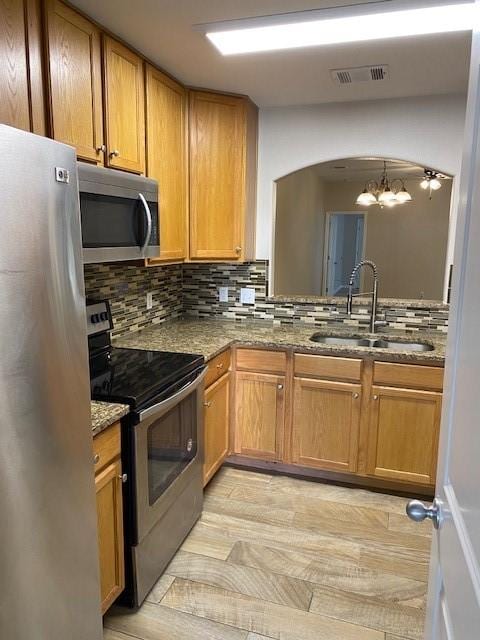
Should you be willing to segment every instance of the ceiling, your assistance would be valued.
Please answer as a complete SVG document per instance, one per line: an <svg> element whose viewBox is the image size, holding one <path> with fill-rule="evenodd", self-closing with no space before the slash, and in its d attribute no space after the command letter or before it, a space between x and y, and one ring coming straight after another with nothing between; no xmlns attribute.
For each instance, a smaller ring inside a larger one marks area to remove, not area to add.
<svg viewBox="0 0 480 640"><path fill-rule="evenodd" d="M201 32L194 30L193 26L202 23L351 4L351 0L134 0L72 0L74 4L107 28L128 42L158 65L188 85L238 93L247 94L260 106L281 106L466 92L471 34L461 33L445 34L300 49L285 51L222 57ZM387 80L339 86L330 78L329 69L388 63L390 76Z"/></svg>
<svg viewBox="0 0 480 640"><path fill-rule="evenodd" d="M319 177L327 182L348 181L354 181L358 180L363 181L374 179L378 181L383 170L383 158L347 158L321 163L311 167ZM386 159L388 175L392 178L421 179L424 174L424 167L400 160ZM445 176L445 179L450 180L450 177Z"/></svg>

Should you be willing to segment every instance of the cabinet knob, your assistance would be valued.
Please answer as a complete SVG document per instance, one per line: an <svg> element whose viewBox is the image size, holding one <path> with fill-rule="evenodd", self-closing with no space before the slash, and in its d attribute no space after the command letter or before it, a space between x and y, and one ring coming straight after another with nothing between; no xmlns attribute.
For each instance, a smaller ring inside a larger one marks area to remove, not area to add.
<svg viewBox="0 0 480 640"><path fill-rule="evenodd" d="M124 485L126 483L128 479L128 475L125 473L122 474L117 477L121 480L121 481Z"/></svg>
<svg viewBox="0 0 480 640"><path fill-rule="evenodd" d="M98 453L94 455L93 460L94 464L97 464L100 460L100 456Z"/></svg>
<svg viewBox="0 0 480 640"><path fill-rule="evenodd" d="M278 390L283 390L284 386L283 384L278 384L277 387Z"/></svg>
<svg viewBox="0 0 480 640"><path fill-rule="evenodd" d="M217 370L218 369L222 369L224 365L223 363L220 363L216 365Z"/></svg>
<svg viewBox="0 0 480 640"><path fill-rule="evenodd" d="M235 247L236 254L237 253L241 253L242 249L242 247L240 246L239 246Z"/></svg>
<svg viewBox="0 0 480 640"><path fill-rule="evenodd" d="M378 395L373 395L373 400L376 401L378 400Z"/></svg>
<svg viewBox="0 0 480 640"><path fill-rule="evenodd" d="M211 407L212 403L211 401L205 401L204 403L204 407L208 408Z"/></svg>
<svg viewBox="0 0 480 640"><path fill-rule="evenodd" d="M105 144L103 144L96 148L96 152L98 153L107 151L106 150L106 148Z"/></svg>
<svg viewBox="0 0 480 640"><path fill-rule="evenodd" d="M356 392L354 393L353 394L353 399L357 399L359 398L359 394L360 393Z"/></svg>
<svg viewBox="0 0 480 640"><path fill-rule="evenodd" d="M111 151L109 155L111 156L109 157L116 157L120 156L120 151L115 149Z"/></svg>

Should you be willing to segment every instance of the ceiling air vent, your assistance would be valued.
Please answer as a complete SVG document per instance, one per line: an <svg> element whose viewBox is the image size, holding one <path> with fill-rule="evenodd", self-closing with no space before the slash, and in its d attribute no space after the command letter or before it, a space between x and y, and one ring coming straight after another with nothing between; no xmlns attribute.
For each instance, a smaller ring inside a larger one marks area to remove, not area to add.
<svg viewBox="0 0 480 640"><path fill-rule="evenodd" d="M342 85L351 84L361 82L368 82L384 80L388 79L389 75L389 70L388 65L376 65L372 66L366 66L342 69L338 69L330 70L331 76L335 83Z"/></svg>

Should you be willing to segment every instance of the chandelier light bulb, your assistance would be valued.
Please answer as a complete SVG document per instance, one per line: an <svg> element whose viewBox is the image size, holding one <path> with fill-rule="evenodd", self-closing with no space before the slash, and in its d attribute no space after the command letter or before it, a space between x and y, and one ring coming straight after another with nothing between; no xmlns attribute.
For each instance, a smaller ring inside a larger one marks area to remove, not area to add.
<svg viewBox="0 0 480 640"><path fill-rule="evenodd" d="M410 193L407 191L405 187L404 187L399 191L397 192L396 197L396 198L400 203L404 203L412 201L412 197Z"/></svg>
<svg viewBox="0 0 480 640"><path fill-rule="evenodd" d="M430 184L430 180L426 178L420 183L420 187L425 190L429 188Z"/></svg>
<svg viewBox="0 0 480 640"><path fill-rule="evenodd" d="M391 188L386 188L384 191L379 194L378 199L380 203L386 204L387 202L391 202L396 200L396 196L395 195L390 189Z"/></svg>
<svg viewBox="0 0 480 640"><path fill-rule="evenodd" d="M441 188L441 183L439 179L435 177L430 180L430 185L429 185L432 190L437 190Z"/></svg>

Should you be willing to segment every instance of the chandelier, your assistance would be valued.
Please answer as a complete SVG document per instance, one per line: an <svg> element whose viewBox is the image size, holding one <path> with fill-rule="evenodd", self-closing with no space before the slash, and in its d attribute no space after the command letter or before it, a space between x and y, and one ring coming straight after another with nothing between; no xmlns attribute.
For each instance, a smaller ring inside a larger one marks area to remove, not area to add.
<svg viewBox="0 0 480 640"><path fill-rule="evenodd" d="M386 161L383 162L384 167L379 181L373 180L367 181L363 190L358 196L355 204L365 206L378 205L382 208L387 207L391 208L399 204L407 203L411 201L412 197L405 187L404 180L398 178L390 180L387 173Z"/></svg>

